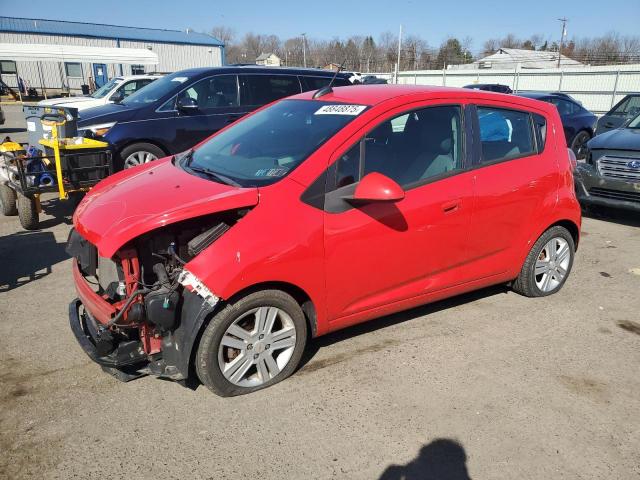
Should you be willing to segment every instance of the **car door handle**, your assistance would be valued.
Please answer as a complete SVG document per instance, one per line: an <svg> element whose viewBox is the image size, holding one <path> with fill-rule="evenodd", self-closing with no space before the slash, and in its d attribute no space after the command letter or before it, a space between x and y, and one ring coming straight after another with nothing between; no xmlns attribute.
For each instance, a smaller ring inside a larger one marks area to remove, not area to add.
<svg viewBox="0 0 640 480"><path fill-rule="evenodd" d="M608 128L609 128L614 126L612 122L607 122L603 125Z"/></svg>
<svg viewBox="0 0 640 480"><path fill-rule="evenodd" d="M461 202L460 198L452 201L443 203L441 207L444 213L451 213L456 211L460 208Z"/></svg>

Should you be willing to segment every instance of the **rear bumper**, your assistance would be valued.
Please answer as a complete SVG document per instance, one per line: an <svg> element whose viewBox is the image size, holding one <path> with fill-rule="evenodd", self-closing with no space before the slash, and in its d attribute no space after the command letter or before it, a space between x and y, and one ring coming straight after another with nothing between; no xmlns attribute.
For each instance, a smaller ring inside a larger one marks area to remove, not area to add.
<svg viewBox="0 0 640 480"><path fill-rule="evenodd" d="M593 165L587 164L578 164L574 174L575 188L577 197L580 203L584 205L589 205L610 207L640 212L640 183L612 179L601 176Z"/></svg>

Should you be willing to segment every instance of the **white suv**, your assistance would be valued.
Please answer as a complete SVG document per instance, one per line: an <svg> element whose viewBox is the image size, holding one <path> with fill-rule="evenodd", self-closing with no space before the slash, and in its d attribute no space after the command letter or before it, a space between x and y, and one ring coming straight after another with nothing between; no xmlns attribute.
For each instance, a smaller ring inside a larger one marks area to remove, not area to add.
<svg viewBox="0 0 640 480"><path fill-rule="evenodd" d="M133 76L121 76L113 78L90 95L86 96L56 98L40 101L37 105L50 106L70 107L75 108L79 111L116 102L119 102L128 96L161 77L161 75L137 75Z"/></svg>

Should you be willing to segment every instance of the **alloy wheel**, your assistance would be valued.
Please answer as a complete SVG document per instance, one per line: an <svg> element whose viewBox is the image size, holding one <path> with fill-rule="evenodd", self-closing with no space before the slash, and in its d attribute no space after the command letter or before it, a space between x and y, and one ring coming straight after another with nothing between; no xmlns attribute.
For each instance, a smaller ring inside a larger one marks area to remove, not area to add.
<svg viewBox="0 0 640 480"><path fill-rule="evenodd" d="M221 339L218 350L218 365L225 378L235 385L245 387L253 387L261 385L277 376L288 364L294 351L296 343L296 327L291 317L284 310L271 306L263 306L248 311L235 320L227 329Z"/></svg>
<svg viewBox="0 0 640 480"><path fill-rule="evenodd" d="M567 274L571 257L571 252L569 244L564 238L558 237L554 237L546 243L540 252L536 261L534 274L537 287L543 292L548 293L558 288Z"/></svg>
<svg viewBox="0 0 640 480"><path fill-rule="evenodd" d="M588 132L582 131L576 137L573 142L572 149L576 157L576 159L581 160L586 158L587 149L586 146L591 137Z"/></svg>
<svg viewBox="0 0 640 480"><path fill-rule="evenodd" d="M157 156L150 152L146 151L138 151L131 154L125 159L124 164L124 168L126 169L153 161L157 160Z"/></svg>

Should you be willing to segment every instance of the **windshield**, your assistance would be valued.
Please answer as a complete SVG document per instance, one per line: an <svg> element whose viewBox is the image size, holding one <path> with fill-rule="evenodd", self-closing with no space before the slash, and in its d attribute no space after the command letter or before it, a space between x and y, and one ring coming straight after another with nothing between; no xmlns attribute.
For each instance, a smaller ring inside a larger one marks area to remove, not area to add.
<svg viewBox="0 0 640 480"><path fill-rule="evenodd" d="M185 82L189 79L189 77L180 72L178 72L159 79L132 94L120 103L129 106L139 106L156 102L170 93L175 91Z"/></svg>
<svg viewBox="0 0 640 480"><path fill-rule="evenodd" d="M283 100L251 116L212 138L193 153L191 160L186 167L198 171L206 170L227 178L244 187L268 185L277 181L298 166L320 146L365 110L367 106L339 104L318 101L296 100Z"/></svg>
<svg viewBox="0 0 640 480"><path fill-rule="evenodd" d="M638 115L630 121L628 125L628 128L632 128L636 129L640 128L640 115Z"/></svg>
<svg viewBox="0 0 640 480"><path fill-rule="evenodd" d="M98 89L90 95L93 98L99 99L105 97L111 90L123 80L120 78L113 78Z"/></svg>

